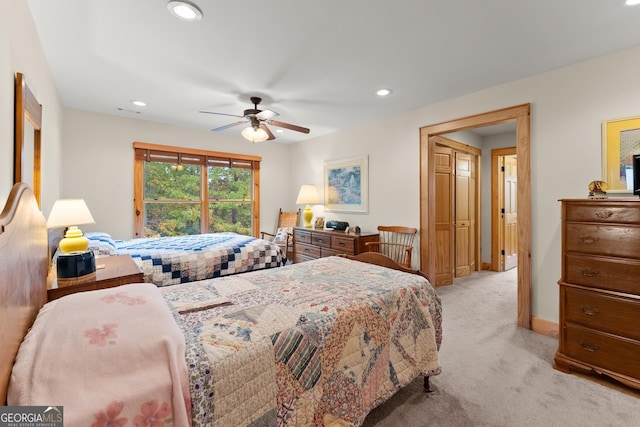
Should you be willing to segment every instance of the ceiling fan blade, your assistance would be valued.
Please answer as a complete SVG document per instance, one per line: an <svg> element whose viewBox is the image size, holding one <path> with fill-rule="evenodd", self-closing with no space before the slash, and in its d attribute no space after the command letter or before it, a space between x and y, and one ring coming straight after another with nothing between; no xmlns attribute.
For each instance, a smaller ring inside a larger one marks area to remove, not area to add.
<svg viewBox="0 0 640 427"><path fill-rule="evenodd" d="M244 120L242 121L241 121L233 123L216 128L212 129L212 131L221 131L235 126L243 124L247 122L248 121Z"/></svg>
<svg viewBox="0 0 640 427"><path fill-rule="evenodd" d="M260 124L260 128L264 130L268 135L270 137L266 140L274 140L275 138L275 137L267 126L263 124Z"/></svg>
<svg viewBox="0 0 640 427"><path fill-rule="evenodd" d="M268 123L271 125L288 129L300 132L307 134L310 132L310 129L295 125L283 122L273 120L269 120Z"/></svg>
<svg viewBox="0 0 640 427"><path fill-rule="evenodd" d="M245 116L230 114L222 113L206 111L198 111L201 113L212 114L217 115L221 115L235 117L242 118Z"/></svg>
<svg viewBox="0 0 640 427"><path fill-rule="evenodd" d="M260 120L268 120L279 115L280 114L271 110L262 110L260 113L256 114L256 118Z"/></svg>

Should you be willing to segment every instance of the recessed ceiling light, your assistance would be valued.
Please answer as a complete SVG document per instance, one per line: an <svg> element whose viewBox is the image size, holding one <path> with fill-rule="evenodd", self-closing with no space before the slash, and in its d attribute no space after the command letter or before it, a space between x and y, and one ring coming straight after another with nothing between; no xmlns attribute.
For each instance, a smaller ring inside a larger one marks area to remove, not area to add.
<svg viewBox="0 0 640 427"><path fill-rule="evenodd" d="M631 6L640 4L640 0L626 0L625 4Z"/></svg>
<svg viewBox="0 0 640 427"><path fill-rule="evenodd" d="M281 129L277 129L276 132L278 133L282 133L285 131Z"/></svg>
<svg viewBox="0 0 640 427"><path fill-rule="evenodd" d="M130 101L132 104L140 107L143 107L147 105L146 102L137 100L134 100Z"/></svg>
<svg viewBox="0 0 640 427"><path fill-rule="evenodd" d="M382 97L387 96L392 93L391 89L386 89L380 89L376 92L376 96L377 95Z"/></svg>
<svg viewBox="0 0 640 427"><path fill-rule="evenodd" d="M203 16L202 12L197 5L189 1L183 0L180 1L176 0L172 0L168 2L167 7L170 12L177 17L184 20L192 22L201 20Z"/></svg>

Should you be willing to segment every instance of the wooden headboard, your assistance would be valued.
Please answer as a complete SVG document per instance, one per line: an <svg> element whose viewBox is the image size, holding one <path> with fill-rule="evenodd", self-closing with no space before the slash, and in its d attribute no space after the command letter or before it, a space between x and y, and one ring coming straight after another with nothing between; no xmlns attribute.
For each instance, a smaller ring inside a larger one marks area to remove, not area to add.
<svg viewBox="0 0 640 427"><path fill-rule="evenodd" d="M0 392L0 403L5 404L8 384L16 353L28 330L33 323L38 312L46 301L46 280L48 260L48 243L46 221L38 206L32 190L25 183L18 183L13 186L4 209L0 214Z"/></svg>

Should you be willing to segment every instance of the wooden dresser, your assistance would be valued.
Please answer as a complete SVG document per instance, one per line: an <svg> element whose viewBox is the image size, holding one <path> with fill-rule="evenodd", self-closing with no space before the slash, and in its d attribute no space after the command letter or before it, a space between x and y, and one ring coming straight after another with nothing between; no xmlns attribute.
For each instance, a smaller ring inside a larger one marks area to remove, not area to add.
<svg viewBox="0 0 640 427"><path fill-rule="evenodd" d="M334 255L343 254L357 255L368 250L365 246L365 242L378 241L380 235L376 232L364 232L357 234L350 232L346 233L342 231L322 230L295 227L293 231L294 247L294 262L297 263Z"/></svg>
<svg viewBox="0 0 640 427"><path fill-rule="evenodd" d="M555 356L555 368L568 373L572 369L607 375L631 387L640 389L640 199L562 199L562 276L559 282L560 294L560 333L559 348Z"/></svg>

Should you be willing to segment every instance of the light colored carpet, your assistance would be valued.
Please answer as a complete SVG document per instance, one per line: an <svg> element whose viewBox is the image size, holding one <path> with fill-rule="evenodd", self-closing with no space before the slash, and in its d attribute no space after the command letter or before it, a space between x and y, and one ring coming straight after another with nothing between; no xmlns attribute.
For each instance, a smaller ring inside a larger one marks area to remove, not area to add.
<svg viewBox="0 0 640 427"><path fill-rule="evenodd" d="M453 285L436 288L443 302L443 340L440 352L442 373L431 379L433 394L422 393L422 378L418 379L369 414L363 426L445 426L519 426L577 426L610 426L615 427L640 426L640 393L620 386L591 380L581 375L563 373L553 369L553 357L557 348L557 339L516 327L517 308L516 269L504 273L478 272L469 277L457 279Z"/></svg>

